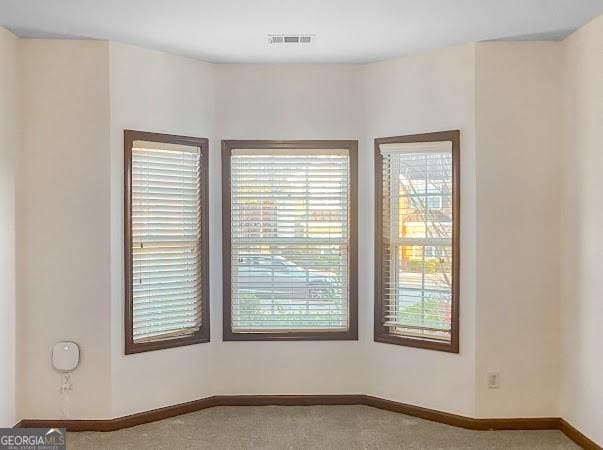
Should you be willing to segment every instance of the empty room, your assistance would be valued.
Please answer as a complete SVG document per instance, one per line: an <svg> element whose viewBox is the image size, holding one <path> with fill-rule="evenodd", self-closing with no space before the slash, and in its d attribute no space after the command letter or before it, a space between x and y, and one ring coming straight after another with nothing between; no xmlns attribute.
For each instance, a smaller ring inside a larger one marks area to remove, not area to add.
<svg viewBox="0 0 603 450"><path fill-rule="evenodd" d="M603 0L0 0L0 450L126 449L603 449L603 274L599 273L603 259Z"/></svg>

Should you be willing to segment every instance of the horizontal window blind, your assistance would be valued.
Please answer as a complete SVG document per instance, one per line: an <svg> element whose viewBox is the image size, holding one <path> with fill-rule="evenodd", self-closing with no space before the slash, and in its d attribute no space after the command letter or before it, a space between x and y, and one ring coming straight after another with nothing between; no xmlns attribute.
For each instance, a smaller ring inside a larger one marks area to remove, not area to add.
<svg viewBox="0 0 603 450"><path fill-rule="evenodd" d="M233 332L337 331L347 330L349 325L349 209L350 158L347 150L287 149L253 150L235 150L231 154L231 319Z"/></svg>
<svg viewBox="0 0 603 450"><path fill-rule="evenodd" d="M383 288L383 325L394 335L439 341L450 342L452 330L452 285L453 213L452 182L452 142L441 142L382 144L380 148L382 159L383 226L382 263L384 283Z"/></svg>
<svg viewBox="0 0 603 450"><path fill-rule="evenodd" d="M200 161L200 148L195 146L138 141L134 141L132 150L131 197L131 234L133 326L133 343L161 340L196 333L201 325L202 304L201 261L201 210L200 181L202 176Z"/></svg>

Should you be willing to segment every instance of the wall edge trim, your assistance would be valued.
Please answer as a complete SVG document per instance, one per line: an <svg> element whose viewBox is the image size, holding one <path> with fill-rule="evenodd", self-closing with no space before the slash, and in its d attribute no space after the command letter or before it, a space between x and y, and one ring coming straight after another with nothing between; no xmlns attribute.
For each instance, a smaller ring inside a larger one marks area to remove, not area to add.
<svg viewBox="0 0 603 450"><path fill-rule="evenodd" d="M217 406L266 406L270 405L291 406L330 405L363 405L420 418L457 427L480 431L493 430L560 430L570 439L587 450L601 450L603 449L562 418L556 417L512 418L475 418L398 402L377 397L359 394L343 394L341 395L218 395L111 419L23 419L14 427L19 428L43 428L48 427L65 428L69 431L93 431L108 432L165 419Z"/></svg>
<svg viewBox="0 0 603 450"><path fill-rule="evenodd" d="M559 418L559 430L563 432L568 438L578 445L587 450L602 450L603 448L589 438L576 428L563 418Z"/></svg>

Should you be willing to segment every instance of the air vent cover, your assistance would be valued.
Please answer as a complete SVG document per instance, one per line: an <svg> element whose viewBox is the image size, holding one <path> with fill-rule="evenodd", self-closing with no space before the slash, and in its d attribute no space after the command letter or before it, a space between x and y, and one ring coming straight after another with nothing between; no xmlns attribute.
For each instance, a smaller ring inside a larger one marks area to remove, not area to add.
<svg viewBox="0 0 603 450"><path fill-rule="evenodd" d="M271 44L311 44L314 40L314 35L308 35L310 34L302 35L289 34L285 35L268 35L268 42Z"/></svg>

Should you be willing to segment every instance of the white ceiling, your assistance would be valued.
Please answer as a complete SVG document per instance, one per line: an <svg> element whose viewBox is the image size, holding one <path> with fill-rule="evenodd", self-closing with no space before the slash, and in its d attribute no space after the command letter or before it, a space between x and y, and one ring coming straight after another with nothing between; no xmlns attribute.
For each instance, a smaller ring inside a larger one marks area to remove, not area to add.
<svg viewBox="0 0 603 450"><path fill-rule="evenodd" d="M326 62L359 63L377 61L404 54L473 41L500 39L559 39L603 12L603 0L0 0L0 24L23 37L70 37L107 39L186 55L213 62ZM267 34L315 34L316 42L309 46L270 46L267 41Z"/></svg>

